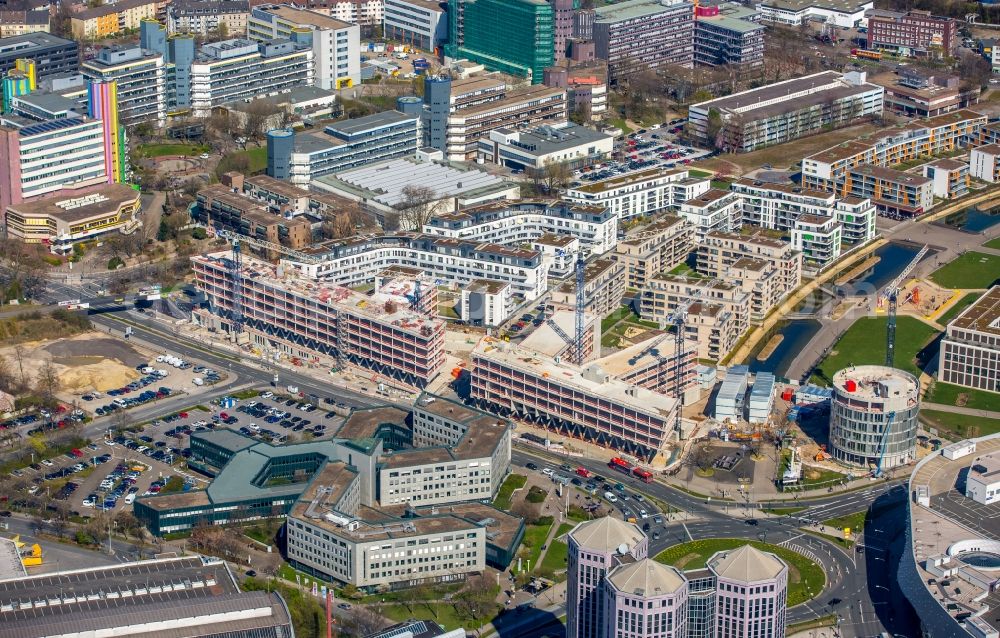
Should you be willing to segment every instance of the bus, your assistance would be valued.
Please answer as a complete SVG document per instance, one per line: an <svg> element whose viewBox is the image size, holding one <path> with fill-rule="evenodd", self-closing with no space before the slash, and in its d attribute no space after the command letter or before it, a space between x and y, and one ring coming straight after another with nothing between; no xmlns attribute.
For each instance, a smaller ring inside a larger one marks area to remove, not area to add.
<svg viewBox="0 0 1000 638"><path fill-rule="evenodd" d="M608 467L612 469L626 474L630 474L632 470L632 464L625 460L618 457L614 457L608 462Z"/></svg>
<svg viewBox="0 0 1000 638"><path fill-rule="evenodd" d="M861 58L873 60L882 60L882 55L881 51L875 51L860 49L851 49L851 53L852 57L857 58Z"/></svg>
<svg viewBox="0 0 1000 638"><path fill-rule="evenodd" d="M641 480L646 483L653 483L653 474L648 471L638 467L634 467L632 471L633 475Z"/></svg>

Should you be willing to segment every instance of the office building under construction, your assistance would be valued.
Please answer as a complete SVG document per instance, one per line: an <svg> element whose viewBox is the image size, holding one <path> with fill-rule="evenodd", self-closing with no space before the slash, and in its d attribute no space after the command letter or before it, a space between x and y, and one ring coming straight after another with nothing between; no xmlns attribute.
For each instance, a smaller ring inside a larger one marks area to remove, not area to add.
<svg viewBox="0 0 1000 638"><path fill-rule="evenodd" d="M411 306L415 299L413 292L401 294L397 286L387 284L368 295L304 276L294 269L274 265L249 256L242 256L238 304L234 307L233 263L227 252L192 257L197 288L208 296L208 307L194 311L195 320L212 329L232 332L239 319L253 346L286 354L307 361L338 366L355 365L415 387L423 387L438 374L444 363L444 322L414 310ZM437 294L432 286L426 286L428 295Z"/></svg>

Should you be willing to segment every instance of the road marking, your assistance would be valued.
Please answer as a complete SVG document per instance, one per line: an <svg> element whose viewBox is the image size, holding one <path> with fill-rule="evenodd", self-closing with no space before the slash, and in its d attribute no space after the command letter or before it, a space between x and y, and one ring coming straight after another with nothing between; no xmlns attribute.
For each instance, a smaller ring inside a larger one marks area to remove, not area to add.
<svg viewBox="0 0 1000 638"><path fill-rule="evenodd" d="M682 522L682 526L684 527L685 532L687 535L690 541L693 541L693 538L686 524Z"/></svg>

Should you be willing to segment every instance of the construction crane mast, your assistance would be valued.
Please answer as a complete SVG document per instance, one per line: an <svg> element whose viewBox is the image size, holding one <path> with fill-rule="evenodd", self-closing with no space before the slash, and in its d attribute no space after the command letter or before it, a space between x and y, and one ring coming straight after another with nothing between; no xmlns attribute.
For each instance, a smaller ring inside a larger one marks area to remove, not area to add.
<svg viewBox="0 0 1000 638"><path fill-rule="evenodd" d="M896 316L899 290L901 285L929 250L929 245L924 245L911 261L896 278L885 287L880 294L879 301L887 304L886 352L885 367L894 367L894 359L896 324Z"/></svg>
<svg viewBox="0 0 1000 638"><path fill-rule="evenodd" d="M234 337L235 337L243 332L242 291L242 259L241 242L239 237L232 238L232 251L230 276L232 288L232 326Z"/></svg>
<svg viewBox="0 0 1000 638"><path fill-rule="evenodd" d="M572 351L572 355L575 363L582 366L584 361L585 299L585 262L581 252L579 252L576 264L575 327L575 331Z"/></svg>

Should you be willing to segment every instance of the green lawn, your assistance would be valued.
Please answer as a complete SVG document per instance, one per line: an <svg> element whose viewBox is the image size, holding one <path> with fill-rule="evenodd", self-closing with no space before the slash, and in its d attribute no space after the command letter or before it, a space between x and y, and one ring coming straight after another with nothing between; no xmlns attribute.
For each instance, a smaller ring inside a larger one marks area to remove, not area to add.
<svg viewBox="0 0 1000 638"><path fill-rule="evenodd" d="M887 317L862 317L857 320L844 334L827 357L817 367L813 374L813 381L822 385L830 385L833 375L838 371L851 365L884 364L886 348L886 331ZM918 376L920 372L916 362L917 355L939 332L916 318L905 316L897 316L895 366Z"/></svg>
<svg viewBox="0 0 1000 638"><path fill-rule="evenodd" d="M382 615L396 622L402 622L410 619L423 620L433 620L444 627L446 631L462 628L465 621L458 617L456 606L449 603L414 603L408 606L400 604L387 605L380 607Z"/></svg>
<svg viewBox="0 0 1000 638"><path fill-rule="evenodd" d="M606 332L616 324L627 317L631 314L631 308L627 306L621 306L602 320L601 325L602 332Z"/></svg>
<svg viewBox="0 0 1000 638"><path fill-rule="evenodd" d="M608 120L608 124L612 127L617 128L622 131L622 135L628 135L634 130L628 126L623 118L617 118Z"/></svg>
<svg viewBox="0 0 1000 638"><path fill-rule="evenodd" d="M983 245L989 248L996 249L1000 250L1000 236L987 242ZM1000 93L997 94L1000 95Z"/></svg>
<svg viewBox="0 0 1000 638"><path fill-rule="evenodd" d="M526 483L527 476L518 474L511 474L505 480L501 487L498 491L493 503L494 507L503 510L509 510L511 506L513 492L518 489L523 488Z"/></svg>
<svg viewBox="0 0 1000 638"><path fill-rule="evenodd" d="M266 147L256 147L243 151L237 151L224 156L220 161L215 172L220 175L231 170L239 170L244 171L248 174L257 174L266 170L267 164L267 151Z"/></svg>
<svg viewBox="0 0 1000 638"><path fill-rule="evenodd" d="M980 297L982 293L968 293L962 297L950 308L937 319L937 323L945 326L955 318L963 311Z"/></svg>
<svg viewBox="0 0 1000 638"><path fill-rule="evenodd" d="M519 553L524 561L523 567L528 570L530 566L536 566L541 552L541 547L545 542L552 525L551 523L546 525L527 525Z"/></svg>
<svg viewBox="0 0 1000 638"><path fill-rule="evenodd" d="M710 177L714 174L712 172L696 169L692 169L688 168L689 177L700 178Z"/></svg>
<svg viewBox="0 0 1000 638"><path fill-rule="evenodd" d="M555 573L566 569L568 550L567 542L557 539L572 530L575 524L563 523L557 530L555 538L548 548L540 566L535 571L544 577L555 580L561 580L565 578L565 573L558 575Z"/></svg>
<svg viewBox="0 0 1000 638"><path fill-rule="evenodd" d="M843 528L850 528L853 537L863 531L864 526L868 511L864 510L850 514L829 519L823 522L824 525L834 528L842 534Z"/></svg>
<svg viewBox="0 0 1000 638"><path fill-rule="evenodd" d="M655 557L658 562L675 566L683 570L703 568L710 557L720 551L731 550L750 544L759 549L773 553L786 562L789 566L787 603L789 607L808 601L822 592L826 578L822 567L811 560L787 548L761 542L732 538L719 538L692 541L668 548Z"/></svg>
<svg viewBox="0 0 1000 638"><path fill-rule="evenodd" d="M997 280L1000 272L1000 256L971 251L960 256L940 268L930 275L930 279L939 285L949 288L988 288Z"/></svg>
<svg viewBox="0 0 1000 638"><path fill-rule="evenodd" d="M137 147L139 157L149 158L167 156L193 156L205 153L210 152L211 148L207 145L193 144L174 143L170 144L142 144Z"/></svg>
<svg viewBox="0 0 1000 638"><path fill-rule="evenodd" d="M622 306L607 317L602 320L602 331L601 344L605 347L618 347L620 341L629 327L659 329L659 325L655 322L640 319L629 306Z"/></svg>
<svg viewBox="0 0 1000 638"><path fill-rule="evenodd" d="M1000 394L988 392L940 382L934 382L928 389L923 398L926 402L948 405L961 406L973 409L996 411L1000 411Z"/></svg>
<svg viewBox="0 0 1000 638"><path fill-rule="evenodd" d="M926 427L934 428L943 436L949 436L958 439L989 435L1000 431L1000 419L991 419L978 416L959 414L934 410L920 409L920 418Z"/></svg>

